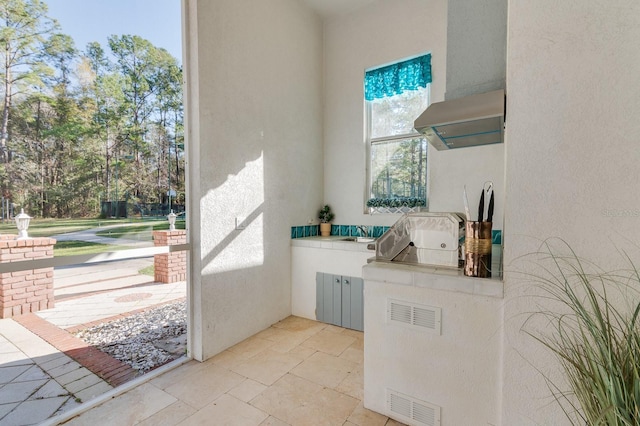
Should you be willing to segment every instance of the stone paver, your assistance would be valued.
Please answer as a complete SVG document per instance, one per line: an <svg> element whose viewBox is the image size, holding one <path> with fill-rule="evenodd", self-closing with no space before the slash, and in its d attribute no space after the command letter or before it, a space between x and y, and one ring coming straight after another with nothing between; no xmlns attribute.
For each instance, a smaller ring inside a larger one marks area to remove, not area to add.
<svg viewBox="0 0 640 426"><path fill-rule="evenodd" d="M53 415L70 409L78 405L78 397L77 387L72 390L65 387L65 380L58 380L73 371L80 373L89 383L82 391L98 383L108 386L108 389L102 389L102 393L112 388L101 379L71 359L12 319L2 319L0 323L0 344L7 352L0 354L0 359L4 358L8 362L0 364L0 425L28 425L40 423Z"/></svg>

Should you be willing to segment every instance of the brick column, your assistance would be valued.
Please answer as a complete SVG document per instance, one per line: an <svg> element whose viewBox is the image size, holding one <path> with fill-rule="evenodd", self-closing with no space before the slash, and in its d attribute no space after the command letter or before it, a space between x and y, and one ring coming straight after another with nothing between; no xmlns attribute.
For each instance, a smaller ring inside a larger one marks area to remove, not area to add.
<svg viewBox="0 0 640 426"><path fill-rule="evenodd" d="M53 268L32 269L14 272L0 273L0 318L7 318L54 307ZM49 238L33 238L18 240L16 235L0 235L0 264L53 257L53 250L56 240Z"/></svg>
<svg viewBox="0 0 640 426"><path fill-rule="evenodd" d="M186 281L186 251L182 251L165 254L154 255L154 279L156 282L169 283L180 281ZM153 231L154 246L169 246L182 244L186 244L186 230L176 230L172 231Z"/></svg>

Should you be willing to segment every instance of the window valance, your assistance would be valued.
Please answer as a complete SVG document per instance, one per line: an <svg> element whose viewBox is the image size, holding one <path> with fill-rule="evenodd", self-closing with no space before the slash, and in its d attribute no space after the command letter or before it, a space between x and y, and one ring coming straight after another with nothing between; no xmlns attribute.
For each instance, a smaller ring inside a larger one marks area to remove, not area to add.
<svg viewBox="0 0 640 426"><path fill-rule="evenodd" d="M431 72L431 54L427 54L421 56L365 72L365 100L370 101L376 99L403 93L404 91L415 90L422 87L423 88L432 81Z"/></svg>

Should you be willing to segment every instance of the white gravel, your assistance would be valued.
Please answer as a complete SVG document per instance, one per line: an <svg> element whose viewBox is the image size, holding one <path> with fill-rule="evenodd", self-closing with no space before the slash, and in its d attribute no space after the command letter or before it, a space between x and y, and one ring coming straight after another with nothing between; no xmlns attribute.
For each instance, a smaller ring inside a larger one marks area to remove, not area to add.
<svg viewBox="0 0 640 426"><path fill-rule="evenodd" d="M186 301L171 303L117 320L95 326L75 333L77 337L119 360L128 364L140 373L144 373L179 357L185 353L186 333L187 328L186 319Z"/></svg>

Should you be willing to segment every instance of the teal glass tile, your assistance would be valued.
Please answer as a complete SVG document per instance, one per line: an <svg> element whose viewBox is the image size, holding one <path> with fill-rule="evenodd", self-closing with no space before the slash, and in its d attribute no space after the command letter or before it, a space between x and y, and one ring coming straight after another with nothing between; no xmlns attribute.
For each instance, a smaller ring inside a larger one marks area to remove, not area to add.
<svg viewBox="0 0 640 426"><path fill-rule="evenodd" d="M307 237L311 236L311 233L310 226L306 225L308 226L304 226L304 236Z"/></svg>
<svg viewBox="0 0 640 426"><path fill-rule="evenodd" d="M492 230L492 244L501 244L502 242L502 231L500 230Z"/></svg>
<svg viewBox="0 0 640 426"><path fill-rule="evenodd" d="M303 238L304 236L304 226L297 226L297 228L296 232L297 238Z"/></svg>
<svg viewBox="0 0 640 426"><path fill-rule="evenodd" d="M317 236L318 234L318 225L312 225L310 230L311 232L311 236Z"/></svg>
<svg viewBox="0 0 640 426"><path fill-rule="evenodd" d="M386 226L384 227L383 228L383 233L385 233L391 228L387 226Z"/></svg>
<svg viewBox="0 0 640 426"><path fill-rule="evenodd" d="M350 226L346 225L340 225L340 231L339 235L342 236L349 236Z"/></svg>
<svg viewBox="0 0 640 426"><path fill-rule="evenodd" d="M377 238L379 238L383 233L383 227L381 226L373 226L372 235L372 237Z"/></svg>
<svg viewBox="0 0 640 426"><path fill-rule="evenodd" d="M332 225L330 235L340 235L340 226L338 225Z"/></svg>
<svg viewBox="0 0 640 426"><path fill-rule="evenodd" d="M350 228L350 236L360 236L359 234L359 230L358 230L356 225L351 225Z"/></svg>
<svg viewBox="0 0 640 426"><path fill-rule="evenodd" d="M291 239L293 239L297 238L296 227L294 226L295 227L291 227Z"/></svg>

